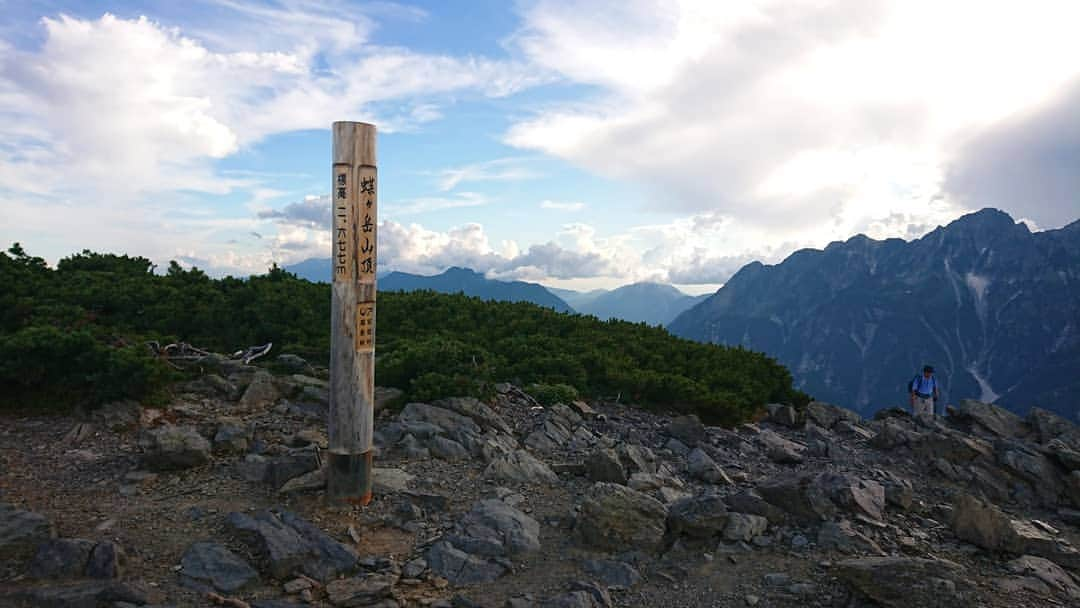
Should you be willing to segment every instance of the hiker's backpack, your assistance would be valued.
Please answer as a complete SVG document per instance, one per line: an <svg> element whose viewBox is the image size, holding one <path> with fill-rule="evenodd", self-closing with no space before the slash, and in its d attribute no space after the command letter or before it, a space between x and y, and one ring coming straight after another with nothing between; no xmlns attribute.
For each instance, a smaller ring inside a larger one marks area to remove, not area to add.
<svg viewBox="0 0 1080 608"><path fill-rule="evenodd" d="M914 392L920 377L917 373L908 384L908 392L910 393Z"/></svg>

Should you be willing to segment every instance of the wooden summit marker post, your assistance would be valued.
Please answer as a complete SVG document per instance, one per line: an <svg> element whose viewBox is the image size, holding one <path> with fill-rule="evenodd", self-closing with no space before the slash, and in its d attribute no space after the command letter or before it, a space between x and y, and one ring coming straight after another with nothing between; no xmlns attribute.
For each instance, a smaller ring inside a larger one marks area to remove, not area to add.
<svg viewBox="0 0 1080 608"><path fill-rule="evenodd" d="M331 202L333 215L332 238L332 301L331 324L330 401L328 424L328 494L331 499L366 504L371 500L372 478L372 442L374 399L374 350L375 336L377 196L376 129L374 125L355 122L335 122L332 127L333 141Z"/></svg>

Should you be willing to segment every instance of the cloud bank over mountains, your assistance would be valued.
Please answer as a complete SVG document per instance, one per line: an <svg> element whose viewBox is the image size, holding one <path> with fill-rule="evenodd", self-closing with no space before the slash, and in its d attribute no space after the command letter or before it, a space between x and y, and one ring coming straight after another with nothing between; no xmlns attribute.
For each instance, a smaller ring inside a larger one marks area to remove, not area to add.
<svg viewBox="0 0 1080 608"><path fill-rule="evenodd" d="M994 205L1047 229L1080 216L1080 36L1080 4L1066 0L1039 3L846 0L815 2L614 1L597 3L539 0L518 4L510 33L463 32L463 36L498 38L496 50L438 49L378 37L387 22L438 26L422 9L388 3L349 5L217 0L180 19L105 14L91 18L56 13L34 17L41 38L31 45L0 29L0 196L6 241L37 239L46 250L64 252L67 244L200 261L219 272L248 272L329 252L329 207L319 186L299 195L278 190L260 172L224 169L222 162L242 156L276 135L320 129L342 116L374 121L387 136L418 133L453 116L466 98L515 101L493 107L492 125L505 153L484 160L436 163L416 179L430 182L427 194L385 202L381 232L384 268L424 273L464 265L503 279L721 284L747 260L775 262L801 246L817 246L858 233L913 238L974 208ZM547 159L643 193L639 202L549 194L547 170L534 159ZM490 219L507 201L486 188L516 182L519 200L551 225L548 237L527 239ZM208 203L214 196L247 199L227 212ZM606 217L626 218L615 228L601 221ZM304 176L297 184L321 183L321 177Z"/></svg>

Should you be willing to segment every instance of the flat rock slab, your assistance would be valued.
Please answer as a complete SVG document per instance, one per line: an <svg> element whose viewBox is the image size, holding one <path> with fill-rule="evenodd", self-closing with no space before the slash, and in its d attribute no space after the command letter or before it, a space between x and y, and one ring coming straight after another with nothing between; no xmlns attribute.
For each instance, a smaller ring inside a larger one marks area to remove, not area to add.
<svg viewBox="0 0 1080 608"><path fill-rule="evenodd" d="M869 557L842 561L836 564L837 577L885 608L908 608L914 606L929 608L953 608L976 605L973 598L965 592L966 580L962 578L963 566L947 560L900 557Z"/></svg>
<svg viewBox="0 0 1080 608"><path fill-rule="evenodd" d="M265 558L269 572L273 577L284 579L298 571L321 581L326 581L355 568L358 558L353 549L331 538L317 527L288 511L277 513L263 509L251 515L237 512L230 513L226 519L226 526L253 551Z"/></svg>
<svg viewBox="0 0 1080 608"><path fill-rule="evenodd" d="M221 544L212 542L195 542L188 547L181 559L181 576L189 585L200 589L208 584L218 591L229 593L239 590L258 580L258 574L248 563Z"/></svg>
<svg viewBox="0 0 1080 608"><path fill-rule="evenodd" d="M369 606L385 598L390 597L397 577L387 574L373 574L365 576L338 579L326 584L326 590L329 601L335 606L347 608Z"/></svg>

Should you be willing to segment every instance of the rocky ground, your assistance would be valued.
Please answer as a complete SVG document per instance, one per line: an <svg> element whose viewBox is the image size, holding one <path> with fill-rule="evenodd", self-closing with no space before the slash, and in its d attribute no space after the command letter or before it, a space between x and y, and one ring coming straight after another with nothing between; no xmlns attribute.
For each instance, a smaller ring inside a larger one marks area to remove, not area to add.
<svg viewBox="0 0 1080 608"><path fill-rule="evenodd" d="M916 423L903 412L888 409L871 421L829 404L813 403L804 411L771 405L764 420L732 429L703 426L694 416L666 417L623 405L581 402L543 407L514 386L502 385L491 404L465 398L381 408L377 416L375 498L367 507L331 504L324 495L326 374L295 357L283 356L268 370L217 358L203 362L207 373L177 388L175 400L164 408L117 402L83 417L0 416L0 606L113 606L381 606L597 607L602 606L889 606L1080 606L1080 509L1080 428L1039 409L1023 419L994 406L968 400L931 424ZM380 406L395 400L399 392L380 390Z"/></svg>

